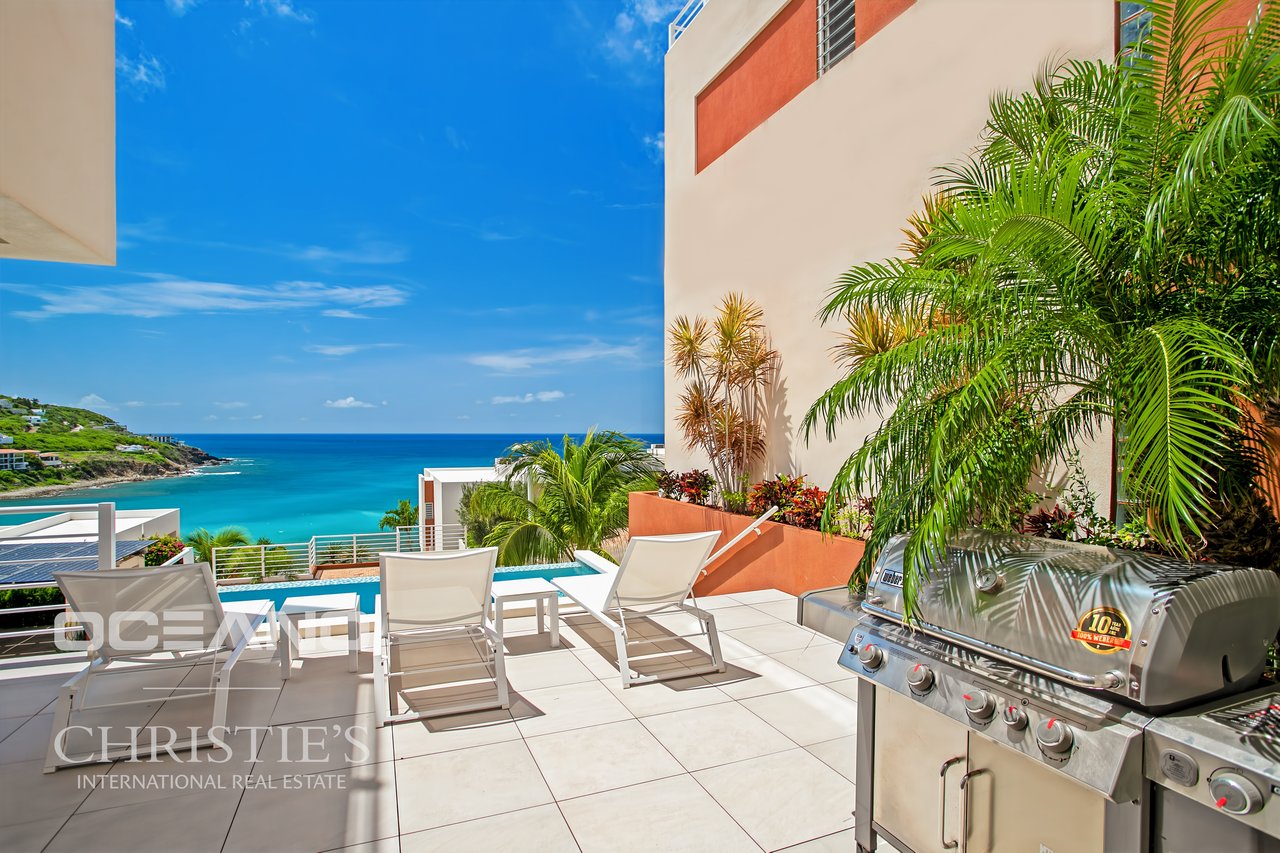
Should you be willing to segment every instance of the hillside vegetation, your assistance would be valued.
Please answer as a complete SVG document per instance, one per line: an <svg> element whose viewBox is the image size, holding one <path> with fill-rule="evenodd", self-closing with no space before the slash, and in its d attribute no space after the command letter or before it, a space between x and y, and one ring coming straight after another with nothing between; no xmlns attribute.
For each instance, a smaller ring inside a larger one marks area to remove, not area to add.
<svg viewBox="0 0 1280 853"><path fill-rule="evenodd" d="M198 448L159 442L132 433L109 417L83 408L45 404L33 399L0 395L0 433L14 440L0 445L0 449L27 450L58 453L61 466L44 465L34 454L27 454L28 470L0 470L0 493L24 488L68 485L104 478L143 478L170 475L195 466L220 461ZM25 419L37 410L43 411L44 422L33 426ZM143 450L131 452L120 451L116 447L138 445Z"/></svg>

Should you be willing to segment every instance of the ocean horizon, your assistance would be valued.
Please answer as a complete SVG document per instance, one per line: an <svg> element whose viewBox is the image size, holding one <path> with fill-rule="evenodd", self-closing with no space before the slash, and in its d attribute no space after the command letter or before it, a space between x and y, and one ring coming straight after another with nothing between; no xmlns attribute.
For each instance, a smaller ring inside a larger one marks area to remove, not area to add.
<svg viewBox="0 0 1280 853"><path fill-rule="evenodd" d="M175 438L229 462L205 467L186 475L72 490L52 496L0 500L41 505L114 501L119 509L179 508L183 535L201 527L213 531L228 526L243 527L252 538L267 537L276 542L304 542L313 535L374 532L384 513L405 498L417 503L417 477L425 467L489 466L514 443L547 438L557 444L563 434L529 433L493 434L299 434L271 433L263 434L172 434ZM631 433L640 441L662 443L662 434ZM3 524L18 524L24 516L6 516Z"/></svg>

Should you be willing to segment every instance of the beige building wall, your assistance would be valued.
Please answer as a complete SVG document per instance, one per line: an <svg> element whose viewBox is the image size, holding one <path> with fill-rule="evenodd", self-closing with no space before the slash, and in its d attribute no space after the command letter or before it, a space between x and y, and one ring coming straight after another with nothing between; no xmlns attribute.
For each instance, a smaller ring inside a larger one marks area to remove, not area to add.
<svg viewBox="0 0 1280 853"><path fill-rule="evenodd" d="M928 189L936 166L956 161L976 145L993 92L1028 89L1036 70L1050 57L1109 58L1114 54L1114 4L1109 0L920 0L704 169L695 175L695 99L787 2L783 0L708 0L706 7L666 55L666 125L665 322L685 313L709 316L725 293L738 290L759 301L782 362L765 472L803 473L826 487L841 463L879 425L878 415L844 423L834 444L819 435L806 444L799 426L810 404L839 376L830 355L839 327L820 327L817 315L828 288L851 264L900 255L901 229ZM686 449L675 420L682 387L668 363L665 369L664 419L668 468L706 467L706 460ZM1110 506L1110 436L1103 436L1085 460L1100 491L1100 509Z"/></svg>
<svg viewBox="0 0 1280 853"><path fill-rule="evenodd" d="M0 0L0 257L101 264L116 263L114 3L110 0Z"/></svg>

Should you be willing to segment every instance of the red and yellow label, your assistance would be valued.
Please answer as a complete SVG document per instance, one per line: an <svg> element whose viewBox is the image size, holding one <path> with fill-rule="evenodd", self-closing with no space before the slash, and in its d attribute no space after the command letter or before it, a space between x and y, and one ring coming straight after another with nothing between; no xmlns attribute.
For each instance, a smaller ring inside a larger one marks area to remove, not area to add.
<svg viewBox="0 0 1280 853"><path fill-rule="evenodd" d="M1129 620L1120 610L1110 607L1100 607L1089 611L1082 616L1076 629L1072 630L1071 637L1079 642L1092 652L1099 654L1110 654L1122 649L1127 650L1132 646Z"/></svg>

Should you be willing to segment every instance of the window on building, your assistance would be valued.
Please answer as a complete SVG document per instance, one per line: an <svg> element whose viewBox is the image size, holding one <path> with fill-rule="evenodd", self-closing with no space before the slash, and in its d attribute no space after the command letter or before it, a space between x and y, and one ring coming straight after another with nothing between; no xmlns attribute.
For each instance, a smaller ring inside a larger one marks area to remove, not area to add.
<svg viewBox="0 0 1280 853"><path fill-rule="evenodd" d="M855 0L820 0L819 27L819 53L820 73L824 73L851 52L855 46Z"/></svg>
<svg viewBox="0 0 1280 853"><path fill-rule="evenodd" d="M1116 43L1118 62L1127 62L1134 54L1136 44L1147 34L1151 25L1152 13L1144 8L1143 3L1133 2L1117 2Z"/></svg>

